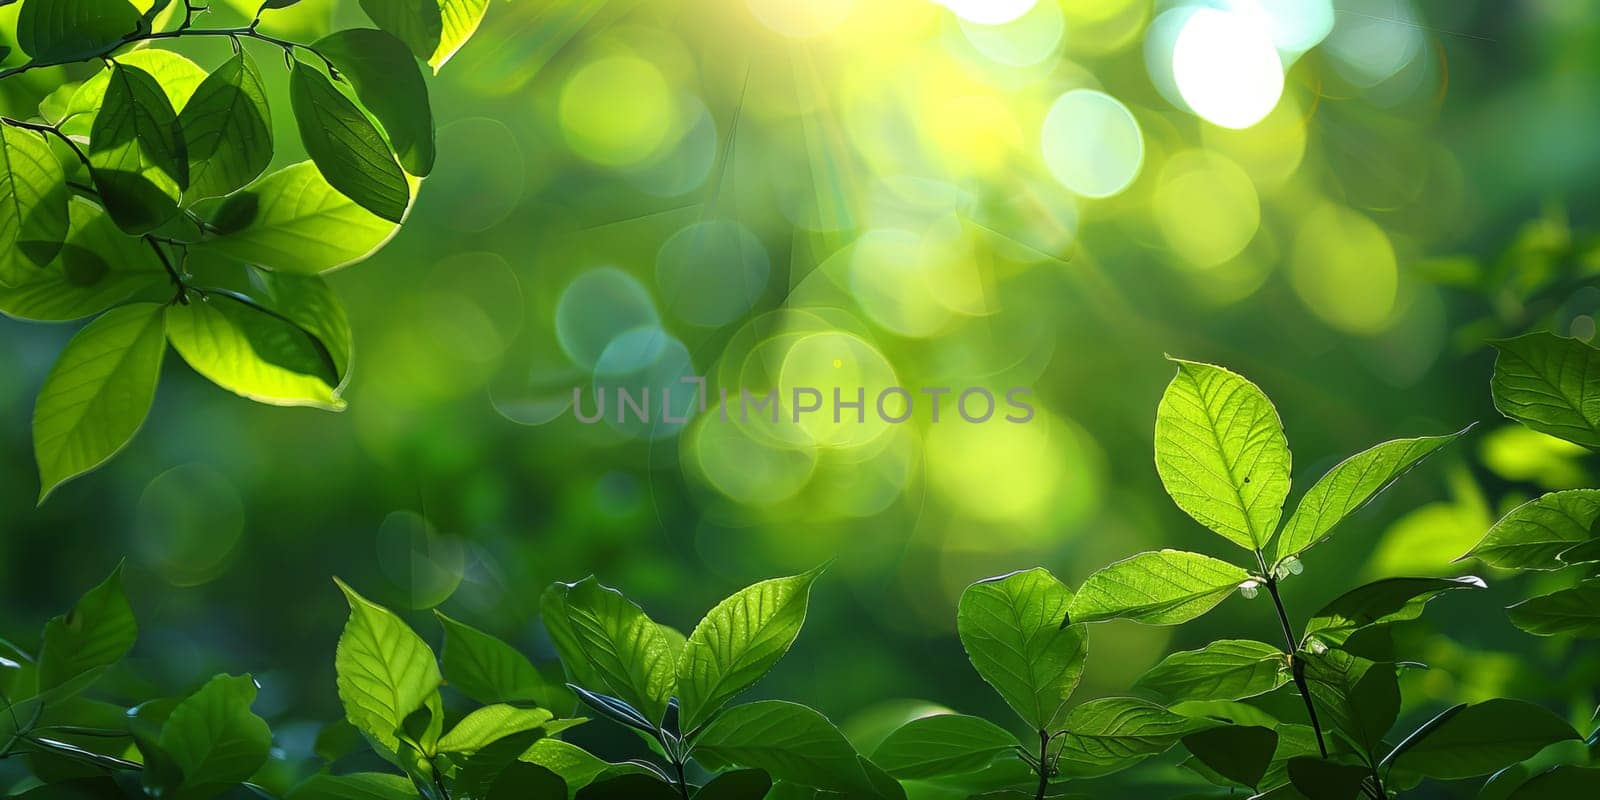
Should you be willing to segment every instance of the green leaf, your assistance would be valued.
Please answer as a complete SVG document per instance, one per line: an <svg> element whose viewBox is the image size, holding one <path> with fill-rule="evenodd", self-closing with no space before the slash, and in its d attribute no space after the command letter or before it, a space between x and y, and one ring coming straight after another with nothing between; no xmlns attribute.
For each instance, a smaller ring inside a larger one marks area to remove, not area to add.
<svg viewBox="0 0 1600 800"><path fill-rule="evenodd" d="M641 768L630 764L612 764L596 757L579 747L559 739L545 738L536 741L520 756L520 760L541 766L553 772L562 778L571 793L575 793L595 780L604 775L644 772Z"/></svg>
<svg viewBox="0 0 1600 800"><path fill-rule="evenodd" d="M271 747L271 733L265 721L250 711L258 690L251 676L217 675L172 710L161 730L160 748L181 771L184 788L191 790L200 787L235 784L248 779L267 761Z"/></svg>
<svg viewBox="0 0 1600 800"><path fill-rule="evenodd" d="M410 186L387 143L368 117L322 73L306 63L297 61L291 73L291 102L304 148L329 184L350 199L379 217L397 223L403 221L410 204Z"/></svg>
<svg viewBox="0 0 1600 800"><path fill-rule="evenodd" d="M561 691L551 686L528 659L509 645L499 639L436 611L436 615L444 629L444 645L441 656L443 676L446 682L472 699L484 704L503 703L520 704L533 703L546 708L553 708L561 701Z"/></svg>
<svg viewBox="0 0 1600 800"><path fill-rule="evenodd" d="M193 369L221 387L257 402L287 406L308 406L341 411L346 404L336 390L341 380L328 348L301 327L254 302L245 302L238 297L213 291L186 304L169 305L166 312L167 335L172 345Z"/></svg>
<svg viewBox="0 0 1600 800"><path fill-rule="evenodd" d="M16 33L18 47L39 62L61 63L81 60L104 51L125 37L136 33L141 21L141 12L123 0L29 0L22 5L18 16Z"/></svg>
<svg viewBox="0 0 1600 800"><path fill-rule="evenodd" d="M576 685L583 686L602 687L606 685L604 678L590 663L583 651L581 643L569 620L566 598L571 585L557 582L548 587L541 595L541 618L562 663L564 672Z"/></svg>
<svg viewBox="0 0 1600 800"><path fill-rule="evenodd" d="M41 694L73 682L80 690L91 680L122 659L135 643L138 631L137 624L121 585L122 569L120 564L104 581L84 594L66 614L51 619L44 627L38 665L38 686Z"/></svg>
<svg viewBox="0 0 1600 800"><path fill-rule="evenodd" d="M488 0L439 0L441 20L441 32L437 49L426 59L436 74L472 36L477 30L488 8Z"/></svg>
<svg viewBox="0 0 1600 800"><path fill-rule="evenodd" d="M40 503L62 482L96 468L120 451L141 427L154 398L164 347L160 305L146 303L123 306L109 311L80 330L66 346L40 389L33 417L33 441L41 482Z"/></svg>
<svg viewBox="0 0 1600 800"><path fill-rule="evenodd" d="M1393 761L1393 768L1448 780L1485 775L1532 756L1552 743L1581 738L1564 720L1542 707L1518 700L1497 698L1466 707L1421 737Z"/></svg>
<svg viewBox="0 0 1600 800"><path fill-rule="evenodd" d="M576 793L577 800L677 800L680 796L677 790L655 777L636 774L628 774L604 780L585 787Z"/></svg>
<svg viewBox="0 0 1600 800"><path fill-rule="evenodd" d="M528 800L532 798L565 798L570 793L566 784L555 772L528 762L514 762L500 772L482 797L486 800Z"/></svg>
<svg viewBox="0 0 1600 800"><path fill-rule="evenodd" d="M1461 589L1482 589L1487 587L1481 579L1471 575L1458 578L1390 578L1377 581L1352 589L1326 605L1309 620L1305 629L1305 637L1315 636L1324 643L1335 646L1341 645L1358 630L1372 626L1417 619L1429 601L1447 591Z"/></svg>
<svg viewBox="0 0 1600 800"><path fill-rule="evenodd" d="M412 175L425 176L431 171L435 160L435 129L426 85L413 55L402 42L384 31L372 29L350 29L336 32L316 42L313 47L335 64L340 74L350 83L359 99L381 124L402 166Z"/></svg>
<svg viewBox="0 0 1600 800"><path fill-rule="evenodd" d="M361 0L361 7L379 27L393 35L408 46L418 59L430 59L440 45L443 26L440 0Z"/></svg>
<svg viewBox="0 0 1600 800"><path fill-rule="evenodd" d="M126 232L139 235L154 230L177 214L179 198L189 179L185 145L175 110L158 82L149 73L128 64L114 63L111 69L102 107L93 121L88 152L94 183L113 220Z"/></svg>
<svg viewBox="0 0 1600 800"><path fill-rule="evenodd" d="M652 724L660 724L674 689L674 668L666 639L661 630L642 610L616 590L602 585L592 577L566 587L564 599L566 622L576 639L577 648L609 692L635 708Z"/></svg>
<svg viewBox="0 0 1600 800"><path fill-rule="evenodd" d="M347 598L351 612L338 641L335 658L338 693L348 720L390 755L398 752L399 740L397 733L407 718L434 695L442 680L432 650L398 616L362 597L337 577L336 582Z"/></svg>
<svg viewBox="0 0 1600 800"><path fill-rule="evenodd" d="M0 124L0 287L13 287L25 284L44 273L41 267L51 262L65 241L68 230L68 194L63 167L40 134Z"/></svg>
<svg viewBox="0 0 1600 800"><path fill-rule="evenodd" d="M507 736L543 728L554 718L550 711L543 709L520 708L504 704L493 704L475 709L460 721L438 743L439 751L449 753L472 753Z"/></svg>
<svg viewBox="0 0 1600 800"><path fill-rule="evenodd" d="M266 309L297 326L311 337L331 359L333 370L339 381L336 389L342 389L350 376L349 365L353 355L352 333L345 309L328 283L320 277L253 270L249 271L252 298ZM327 368L324 362L318 370Z"/></svg>
<svg viewBox="0 0 1600 800"><path fill-rule="evenodd" d="M1576 545L1584 544L1594 537L1592 530L1600 516L1600 489L1576 489L1550 493L1518 506L1491 527L1480 541L1463 558L1476 558L1488 565L1504 568L1528 570L1556 570L1568 565L1559 556Z"/></svg>
<svg viewBox="0 0 1600 800"><path fill-rule="evenodd" d="M1582 637L1600 637L1600 578L1590 578L1573 587L1528 599L1513 605L1507 609L1508 616L1515 625L1525 631L1539 636L1568 635Z"/></svg>
<svg viewBox="0 0 1600 800"><path fill-rule="evenodd" d="M1393 725L1398 714L1400 699L1397 677L1393 665L1375 662L1337 650L1328 650L1322 653L1302 651L1296 656L1304 662L1307 686L1318 709L1325 717L1324 723L1343 733L1358 750L1374 758L1382 751L1382 738Z"/></svg>
<svg viewBox="0 0 1600 800"><path fill-rule="evenodd" d="M1298 555L1330 537L1337 524L1369 502L1429 456L1469 431L1470 427L1449 435L1394 440L1380 444L1348 458L1331 469L1309 489L1285 525L1277 544L1277 563Z"/></svg>
<svg viewBox="0 0 1600 800"><path fill-rule="evenodd" d="M1071 602L1071 620L1084 623L1122 618L1155 625L1179 624L1199 616L1213 608L1250 577L1247 571L1230 563L1201 554L1174 550L1163 550L1139 554L1115 563L1089 576Z"/></svg>
<svg viewBox="0 0 1600 800"><path fill-rule="evenodd" d="M379 773L357 773L337 776L324 773L312 776L289 793L288 800L416 800L417 792L410 780L402 776Z"/></svg>
<svg viewBox="0 0 1600 800"><path fill-rule="evenodd" d="M11 288L0 287L0 312L15 318L36 321L66 321L94 315L126 299L140 290L166 283L167 278L153 251L142 241L126 236L111 220L101 207L86 198L75 197L69 202L70 232L56 257L45 268L32 270L27 280Z"/></svg>
<svg viewBox="0 0 1600 800"><path fill-rule="evenodd" d="M1237 784L1252 788L1259 786L1269 767L1277 748L1278 738L1276 731L1270 728L1253 726L1227 726L1192 733L1182 738L1183 744L1194 756L1218 774Z"/></svg>
<svg viewBox="0 0 1600 800"><path fill-rule="evenodd" d="M975 669L1034 731L1051 727L1082 677L1087 648L1086 633L1081 625L1066 625L1068 607L1073 601L1072 591L1041 567L976 582L963 591L958 607L957 626L960 639Z"/></svg>
<svg viewBox="0 0 1600 800"><path fill-rule="evenodd" d="M1365 767L1353 764L1347 764L1315 757L1301 756L1289 760L1287 770L1293 786L1309 800L1354 800L1362 795L1362 787L1369 775L1369 770Z"/></svg>
<svg viewBox="0 0 1600 800"><path fill-rule="evenodd" d="M1591 539L1591 540L1564 550L1558 556L1561 561L1568 564L1574 564L1600 561L1600 539Z"/></svg>
<svg viewBox="0 0 1600 800"><path fill-rule="evenodd" d="M821 571L813 570L803 574L759 582L728 597L708 612L688 637L680 657L676 659L676 680L681 730L691 732L734 697L761 679L786 653L800 633L806 614L810 589Z"/></svg>
<svg viewBox="0 0 1600 800"><path fill-rule="evenodd" d="M1291 456L1278 414L1264 392L1243 377L1215 365L1173 359L1179 370L1164 393L1157 411L1155 446L1157 468L1163 484L1177 505L1197 521L1240 546L1256 552L1264 548L1276 529L1290 485Z"/></svg>
<svg viewBox="0 0 1600 800"><path fill-rule="evenodd" d="M138 68L154 78L174 109L182 109L207 76L206 71L191 60L173 51L156 48L147 48L118 54L111 61ZM112 71L108 68L95 73L76 88L54 120L66 134L89 135L93 126L93 122L104 102Z"/></svg>
<svg viewBox="0 0 1600 800"><path fill-rule="evenodd" d="M312 162L306 161L267 174L248 187L227 197L212 208L207 220L221 231L220 235L205 240L196 246L272 270L307 275L319 274L364 260L392 238L399 225L376 216L334 189Z"/></svg>
<svg viewBox="0 0 1600 800"><path fill-rule="evenodd" d="M1592 448L1600 448L1600 351L1578 340L1555 336L1547 332L1537 332L1514 338L1492 342L1498 352L1491 381L1491 392L1495 407L1504 415L1534 430Z"/></svg>
<svg viewBox="0 0 1600 800"><path fill-rule="evenodd" d="M711 721L694 743L695 751L732 764L764 770L775 779L815 788L877 796L881 793L869 778L855 750L835 726L819 713L805 706L781 701L761 701L729 708Z"/></svg>
<svg viewBox="0 0 1600 800"><path fill-rule="evenodd" d="M1173 653L1140 677L1134 686L1158 693L1172 703L1188 700L1237 700L1256 696L1276 689L1288 680L1286 654L1276 647L1252 640L1219 640L1200 649Z"/></svg>
<svg viewBox="0 0 1600 800"><path fill-rule="evenodd" d="M1510 794L1507 800L1569 800L1581 797L1592 797L1600 792L1600 768L1571 765L1561 765L1533 777Z"/></svg>
<svg viewBox="0 0 1600 800"><path fill-rule="evenodd" d="M723 773L712 779L693 796L695 800L748 800L752 798L765 798L772 787L771 778L763 771L746 769Z"/></svg>
<svg viewBox="0 0 1600 800"><path fill-rule="evenodd" d="M881 743L873 756L873 761L893 777L900 779L923 779L975 772L988 766L996 757L1017 745L1017 740L1004 729L980 718L956 714L940 714L912 720L894 731Z"/></svg>
<svg viewBox="0 0 1600 800"><path fill-rule="evenodd" d="M1110 697L1090 701L1071 709L1062 725L1066 733L1061 739L1060 769L1068 776L1082 778L1104 775L1126 768L1140 760L1166 751L1186 735L1208 726L1208 724L1172 713L1148 701L1125 697Z"/></svg>
<svg viewBox="0 0 1600 800"><path fill-rule="evenodd" d="M190 180L184 199L186 204L202 198L225 195L250 183L265 170L273 154L270 112L265 88L258 69L247 53L242 50L207 77L194 92L177 119L185 138Z"/></svg>

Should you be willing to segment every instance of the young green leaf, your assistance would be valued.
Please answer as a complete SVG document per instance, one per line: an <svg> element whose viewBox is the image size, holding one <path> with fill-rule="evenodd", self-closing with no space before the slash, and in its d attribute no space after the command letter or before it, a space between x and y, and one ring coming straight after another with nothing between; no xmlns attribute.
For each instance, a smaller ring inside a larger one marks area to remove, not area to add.
<svg viewBox="0 0 1600 800"><path fill-rule="evenodd" d="M166 312L167 335L173 346L194 370L221 387L257 402L287 406L308 406L341 411L347 403L336 392L341 379L327 347L297 325L259 305L221 292L212 292L188 303L169 306Z"/></svg>
<svg viewBox="0 0 1600 800"><path fill-rule="evenodd" d="M68 232L68 194L63 167L40 134L0 124L0 287L13 287L25 284L43 273L42 266L50 263L62 247Z"/></svg>
<svg viewBox="0 0 1600 800"><path fill-rule="evenodd" d="M1125 697L1110 697L1087 702L1072 709L1066 717L1063 726L1067 733L1061 738L1060 769L1068 776L1082 778L1102 776L1124 769L1145 758L1165 752L1186 735L1210 726L1205 722L1177 715L1148 701Z"/></svg>
<svg viewBox="0 0 1600 800"><path fill-rule="evenodd" d="M189 697L176 705L162 727L158 748L180 769L185 790L196 794L205 787L219 788L247 780L267 761L271 747L271 732L265 721L250 711L258 690L251 676L218 675Z"/></svg>
<svg viewBox="0 0 1600 800"><path fill-rule="evenodd" d="M466 43L477 30L488 8L488 0L440 0L442 28L439 44L428 62L436 74Z"/></svg>
<svg viewBox="0 0 1600 800"><path fill-rule="evenodd" d="M400 227L369 212L333 188L309 160L266 175L247 188L235 193L209 208L208 222L221 233L195 246L273 270L305 275L317 275L364 260L390 240Z"/></svg>
<svg viewBox="0 0 1600 800"><path fill-rule="evenodd" d="M93 122L88 152L92 178L106 209L118 226L130 234L142 234L156 229L178 213L178 202L189 178L185 144L173 106L157 81L148 73L131 65L113 62L103 103Z"/></svg>
<svg viewBox="0 0 1600 800"><path fill-rule="evenodd" d="M402 166L412 175L427 176L435 162L435 131L427 88L414 56L401 41L384 31L372 29L350 29L336 32L316 42L313 47L335 64L341 74L353 87L357 96L382 126Z"/></svg>
<svg viewBox="0 0 1600 800"><path fill-rule="evenodd" d="M1103 568L1086 579L1071 603L1072 622L1086 623L1121 618L1156 625L1178 624L1203 615L1250 578L1247 571L1233 564L1197 553L1172 550L1162 550L1138 554Z"/></svg>
<svg viewBox="0 0 1600 800"><path fill-rule="evenodd" d="M448 753L473 753L503 738L528 731L543 729L554 719L549 710L521 708L503 704L494 704L475 709L454 726L438 743L438 751Z"/></svg>
<svg viewBox="0 0 1600 800"><path fill-rule="evenodd" d="M23 4L17 18L16 41L21 50L38 62L59 63L81 60L103 52L126 36L134 33L140 24L141 13L125 0L30 0Z"/></svg>
<svg viewBox="0 0 1600 800"><path fill-rule="evenodd" d="M100 206L85 198L73 197L69 204L70 232L56 257L42 269L33 269L26 280L11 288L0 287L0 313L19 319L37 321L67 321L98 314L143 289L166 283L167 278L153 251L145 243L127 236L113 223Z"/></svg>
<svg viewBox="0 0 1600 800"><path fill-rule="evenodd" d="M681 656L675 661L680 727L684 732L693 731L735 696L761 679L786 653L800 633L805 618L810 590L820 571L815 569L800 575L761 581L728 597L706 614L685 642Z"/></svg>
<svg viewBox="0 0 1600 800"><path fill-rule="evenodd" d="M160 305L147 303L127 305L111 310L84 327L68 343L40 389L33 417L33 443L41 480L40 503L61 483L97 467L122 449L142 425L154 398L164 347Z"/></svg>
<svg viewBox="0 0 1600 800"><path fill-rule="evenodd" d="M1544 708L1518 700L1497 698L1466 707L1433 728L1414 742L1392 761L1394 768L1448 780L1485 775L1532 756L1552 743L1582 738L1564 720Z"/></svg>
<svg viewBox="0 0 1600 800"><path fill-rule="evenodd" d="M1382 443L1350 457L1331 469L1309 489L1285 525L1276 545L1276 564L1301 554L1311 547L1329 538L1337 524L1369 502L1429 456L1466 433L1470 427L1452 434L1396 440Z"/></svg>
<svg viewBox="0 0 1600 800"><path fill-rule="evenodd" d="M410 185L385 140L367 116L321 72L306 63L297 61L291 73L291 103L305 150L329 184L351 200L383 219L396 223L402 222L411 203Z"/></svg>
<svg viewBox="0 0 1600 800"><path fill-rule="evenodd" d="M1510 339L1492 342L1498 352L1491 381L1491 392L1495 406L1504 415L1534 430L1592 448L1600 448L1600 351L1578 340L1556 336L1547 332L1537 332Z"/></svg>
<svg viewBox="0 0 1600 800"><path fill-rule="evenodd" d="M444 644L441 656L443 676L447 683L476 701L487 704L501 703L520 704L532 703L545 708L556 708L562 693L548 682L525 656L499 639L436 611L436 615L444 629Z"/></svg>
<svg viewBox="0 0 1600 800"><path fill-rule="evenodd" d="M1566 635L1591 638L1600 637L1600 578L1591 578L1572 587L1525 600L1509 607L1507 613L1513 624L1525 631L1540 636Z"/></svg>
<svg viewBox="0 0 1600 800"><path fill-rule="evenodd" d="M38 665L38 687L41 694L71 684L79 691L108 668L122 659L135 643L138 631L137 624L121 585L122 569L120 564L104 581L84 594L66 614L51 619L44 627Z"/></svg>
<svg viewBox="0 0 1600 800"><path fill-rule="evenodd" d="M1138 679L1134 686L1158 693L1172 703L1190 700L1237 700L1256 696L1273 690L1287 682L1287 656L1279 648L1252 640L1219 640L1197 650L1176 652L1168 656Z"/></svg>
<svg viewBox="0 0 1600 800"><path fill-rule="evenodd" d="M602 585L591 577L566 586L563 594L564 624L570 631L578 652L587 662L607 690L640 712L653 725L661 722L675 685L674 670L667 641L660 628L637 606L616 590Z"/></svg>
<svg viewBox="0 0 1600 800"><path fill-rule="evenodd" d="M1381 752L1382 738L1395 723L1401 699L1394 665L1375 662L1337 650L1328 650L1321 653L1302 651L1296 656L1306 664L1305 676L1312 700L1325 716L1324 722L1343 734L1363 753L1374 758Z"/></svg>
<svg viewBox="0 0 1600 800"><path fill-rule="evenodd" d="M634 764L611 764L570 743L555 738L542 738L532 743L519 758L523 761L541 766L557 774L567 785L569 792L575 793L603 776L626 774L642 774L646 771Z"/></svg>
<svg viewBox="0 0 1600 800"><path fill-rule="evenodd" d="M157 48L147 48L118 54L111 61L140 69L155 79L174 110L183 108L190 97L207 76L206 71L193 61L173 51ZM76 88L56 119L64 133L87 136L91 133L94 120L103 106L112 71L108 68L94 74Z"/></svg>
<svg viewBox="0 0 1600 800"><path fill-rule="evenodd" d="M271 160L273 149L270 112L265 88L257 67L245 51L241 51L213 72L199 85L179 115L178 121L184 136L191 181L183 198L186 204L202 198L225 195L248 184L260 175Z"/></svg>
<svg viewBox="0 0 1600 800"><path fill-rule="evenodd" d="M721 774L712 779L693 796L693 800L746 800L752 798L766 798L772 787L771 777L761 770L746 769L732 771Z"/></svg>
<svg viewBox="0 0 1600 800"><path fill-rule="evenodd" d="M872 782L852 746L832 723L816 711L801 705L779 701L760 701L730 708L712 720L694 742L695 751L728 763L764 770L775 779L820 789L860 793L865 796L881 796L881 790Z"/></svg>
<svg viewBox="0 0 1600 800"><path fill-rule="evenodd" d="M1461 589L1482 589L1487 587L1481 579L1471 575L1458 578L1390 578L1377 581L1352 589L1326 605L1309 620L1305 629L1305 637L1315 636L1327 645L1340 646L1356 631L1367 627L1417 619L1429 601L1447 591Z"/></svg>
<svg viewBox="0 0 1600 800"><path fill-rule="evenodd" d="M1166 389L1158 407L1155 440L1156 465L1163 484L1177 505L1200 523L1238 545L1254 552L1264 549L1276 528L1290 487L1291 457L1280 419L1271 402L1258 387L1237 374L1213 365L1174 359L1179 371Z"/></svg>
<svg viewBox="0 0 1600 800"><path fill-rule="evenodd" d="M418 59L429 59L440 45L443 26L441 0L361 0L361 7L378 26L406 44Z"/></svg>
<svg viewBox="0 0 1600 800"><path fill-rule="evenodd" d="M1559 555L1575 546L1591 541L1594 537L1592 529L1600 515L1600 489L1576 489L1550 493L1518 506L1491 527L1481 540L1463 558L1476 558L1486 564L1503 568L1529 570L1556 570L1567 565Z"/></svg>
<svg viewBox="0 0 1600 800"><path fill-rule="evenodd" d="M356 773L345 775L334 775L323 773L313 776L300 784L288 794L288 800L416 800L418 793L410 780L402 776L379 773Z"/></svg>
<svg viewBox="0 0 1600 800"><path fill-rule="evenodd" d="M1219 775L1237 784L1252 788L1258 787L1266 774L1278 746L1278 734L1272 728L1253 726L1226 726L1196 732L1183 737L1182 741L1188 751Z"/></svg>
<svg viewBox="0 0 1600 800"><path fill-rule="evenodd" d="M1004 729L980 718L956 714L940 714L912 720L894 731L880 744L873 756L873 761L893 777L900 779L926 779L975 772L988 766L998 756L1017 746L1017 740Z"/></svg>
<svg viewBox="0 0 1600 800"><path fill-rule="evenodd" d="M1070 589L1041 567L976 582L963 591L958 607L957 625L959 637L975 669L1034 731L1051 727L1081 679L1086 657L1086 633L1081 625L1067 624L1067 611L1074 598Z"/></svg>
<svg viewBox="0 0 1600 800"><path fill-rule="evenodd" d="M399 733L406 719L433 697L442 680L432 650L401 619L386 609L362 597L337 577L336 582L350 605L350 614L338 642L335 658L338 693L349 721L389 755L398 752Z"/></svg>

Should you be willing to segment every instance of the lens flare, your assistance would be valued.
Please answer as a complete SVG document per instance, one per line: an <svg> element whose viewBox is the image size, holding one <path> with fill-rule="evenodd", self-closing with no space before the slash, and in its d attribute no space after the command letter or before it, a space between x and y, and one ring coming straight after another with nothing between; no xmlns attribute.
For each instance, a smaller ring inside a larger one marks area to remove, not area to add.
<svg viewBox="0 0 1600 800"><path fill-rule="evenodd" d="M1282 64L1269 32L1262 20L1256 17L1201 7L1189 16L1177 36L1172 53L1172 68L1176 88L1188 107L1197 115L1214 124L1229 128L1247 128L1263 119L1277 104L1285 85Z"/></svg>
<svg viewBox="0 0 1600 800"><path fill-rule="evenodd" d="M1113 196L1127 188L1138 175L1144 160L1144 141L1138 124L1132 114L1121 102L1102 92L1086 89L1076 89L1061 95L1051 107L1043 123L1041 145L1046 166L1057 181L1075 193L1085 197L1102 198Z"/></svg>

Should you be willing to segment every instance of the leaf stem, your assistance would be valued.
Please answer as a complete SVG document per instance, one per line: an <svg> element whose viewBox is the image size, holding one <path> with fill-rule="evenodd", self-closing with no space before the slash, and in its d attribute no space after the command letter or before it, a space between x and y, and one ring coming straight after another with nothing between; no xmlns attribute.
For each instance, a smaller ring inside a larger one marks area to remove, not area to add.
<svg viewBox="0 0 1600 800"><path fill-rule="evenodd" d="M1311 726L1315 734L1319 752L1323 760L1329 756L1322 728L1318 716L1304 673L1304 665L1298 654L1298 638L1295 634L1279 591L1277 577L1266 565L1264 557L1258 550L1256 555L1263 572L1262 581L1266 586L1273 603L1286 643L1286 653L1290 662L1292 676L1297 689L1303 699Z"/></svg>
<svg viewBox="0 0 1600 800"><path fill-rule="evenodd" d="M1036 800L1044 800L1048 789L1051 768L1048 762L1048 747L1051 737L1046 730L1040 729L1038 733L1040 741L1040 750L1037 770L1039 777L1036 795Z"/></svg>

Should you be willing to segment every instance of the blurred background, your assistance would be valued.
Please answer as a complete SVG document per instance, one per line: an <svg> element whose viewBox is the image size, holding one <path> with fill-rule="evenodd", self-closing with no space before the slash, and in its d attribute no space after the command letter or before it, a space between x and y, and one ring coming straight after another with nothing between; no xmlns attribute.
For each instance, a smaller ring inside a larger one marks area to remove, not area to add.
<svg viewBox="0 0 1600 800"><path fill-rule="evenodd" d="M0 322L0 635L32 647L39 626L126 557L142 641L110 690L131 697L185 690L216 670L257 674L263 712L291 755L307 752L320 722L338 717L331 657L345 611L331 575L402 611L435 642L434 606L550 658L536 609L544 585L594 573L685 633L716 600L753 581L833 560L796 649L753 694L802 700L822 708L866 746L927 702L1005 719L1004 707L968 666L954 634L955 599L969 581L1042 563L1072 586L1103 564L1145 549L1173 547L1244 556L1181 513L1163 493L1151 461L1154 412L1175 356L1222 363L1256 381L1280 407L1302 489L1341 458L1385 439L1480 427L1355 517L1284 588L1298 620L1360 578L1476 572L1454 562L1506 508L1543 490L1595 484L1588 455L1502 420L1489 403L1490 339L1542 328L1592 341L1600 302L1595 183L1600 177L1600 5L1564 0L941 0L560 0L492 4L481 32L431 84L441 156L401 234L372 260L329 276L351 313L356 353L345 413L262 407L215 388L169 357L154 411L129 450L37 507L29 423L34 393L74 327ZM1489 573L1490 591L1441 598L1428 610L1437 630L1402 632L1399 652L1433 667L1407 673L1405 719L1416 722L1447 704L1509 693L1589 718L1599 656L1517 632L1497 610L1531 588ZM1031 387L1032 422L971 424L920 403L907 424L832 422L826 411L794 424L719 419L716 391L893 386ZM1183 628L1096 625L1080 699L1119 693L1164 653L1221 638L1276 637L1271 605L1237 597ZM575 386L592 414L595 387L664 387L706 375L713 402L684 422L579 424L572 411ZM331 25L365 25L355 0L311 0L267 15L265 31L310 42ZM62 77L30 72L0 103L23 114ZM286 104L274 104L281 163L302 159ZM1113 784L1179 782L1174 754ZM249 19L257 0L212 0L217 25ZM573 736L615 756L630 753L627 738L581 729ZM224 43L178 47L207 68L229 55ZM283 72L267 50L257 54L276 95L286 94Z"/></svg>

